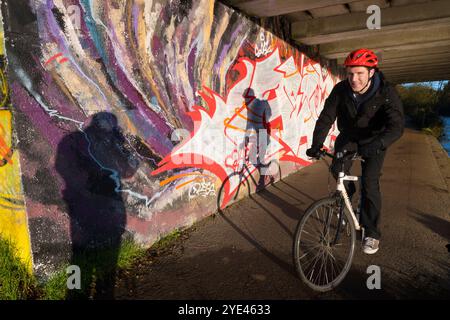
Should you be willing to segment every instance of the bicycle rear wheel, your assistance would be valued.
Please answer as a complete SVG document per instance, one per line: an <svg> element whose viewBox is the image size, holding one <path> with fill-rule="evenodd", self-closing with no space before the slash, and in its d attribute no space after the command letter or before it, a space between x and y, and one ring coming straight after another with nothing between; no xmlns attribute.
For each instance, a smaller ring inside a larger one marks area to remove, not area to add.
<svg viewBox="0 0 450 320"><path fill-rule="evenodd" d="M354 253L356 238L356 233L354 224L350 214L345 207L341 197L330 197L318 201L314 203L309 207L299 223L295 235L293 253L295 267L301 279L312 289L323 292L328 291L334 288L343 280L350 269Z"/></svg>

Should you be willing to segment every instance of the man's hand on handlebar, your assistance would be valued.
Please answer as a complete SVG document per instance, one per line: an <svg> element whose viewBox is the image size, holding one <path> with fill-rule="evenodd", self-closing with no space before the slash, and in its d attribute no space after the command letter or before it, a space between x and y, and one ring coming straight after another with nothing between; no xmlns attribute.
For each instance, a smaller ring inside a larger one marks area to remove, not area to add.
<svg viewBox="0 0 450 320"><path fill-rule="evenodd" d="M364 162L364 160L357 152L353 151L351 151L343 150L334 154L329 153L326 149L323 149L323 146L317 147L319 146L312 146L311 148L307 149L306 154L308 157L319 160L320 159L326 156L327 156L333 159L350 160L358 160Z"/></svg>

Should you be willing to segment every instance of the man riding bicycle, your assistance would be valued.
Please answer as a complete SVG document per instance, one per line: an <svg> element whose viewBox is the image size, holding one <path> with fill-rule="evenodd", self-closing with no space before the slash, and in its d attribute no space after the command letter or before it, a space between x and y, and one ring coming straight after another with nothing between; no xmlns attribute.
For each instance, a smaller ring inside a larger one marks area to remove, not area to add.
<svg viewBox="0 0 450 320"><path fill-rule="evenodd" d="M361 202L360 222L365 231L363 250L366 254L373 254L378 251L381 233L378 227L381 207L381 197L379 183L383 163L387 148L402 136L404 128L404 115L402 103L393 85L387 82L377 67L378 59L372 50L365 49L358 49L349 54L344 63L347 79L336 84L327 99L314 129L312 146L305 152L309 157L318 158L325 139L332 125L336 120L340 132L335 143L335 152L358 152L363 158L361 188L362 193ZM342 164L335 157L330 169L335 179ZM346 182L346 186L350 199L356 190L354 182ZM352 160L345 160L344 165L346 174L350 174Z"/></svg>

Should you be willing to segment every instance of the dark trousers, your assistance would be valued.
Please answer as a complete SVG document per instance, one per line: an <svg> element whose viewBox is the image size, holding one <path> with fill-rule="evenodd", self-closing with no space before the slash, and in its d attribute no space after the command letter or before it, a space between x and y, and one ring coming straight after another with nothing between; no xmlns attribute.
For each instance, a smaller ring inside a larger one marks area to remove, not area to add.
<svg viewBox="0 0 450 320"><path fill-rule="evenodd" d="M386 151L383 151L375 156L368 158L364 158L365 161L361 163L362 168L361 191L361 211L360 222L365 229L365 236L380 239L381 233L378 227L381 209L381 201L380 184L379 182ZM333 160L330 170L336 180L338 176L338 172L342 169L342 160ZM346 181L345 184L346 189L350 197L353 195L356 190L355 183L351 181ZM351 159L344 162L344 169L346 174L349 175L352 164ZM353 148L345 149L336 147L336 151L341 151L345 150L349 151ZM354 149L358 147L353 144Z"/></svg>

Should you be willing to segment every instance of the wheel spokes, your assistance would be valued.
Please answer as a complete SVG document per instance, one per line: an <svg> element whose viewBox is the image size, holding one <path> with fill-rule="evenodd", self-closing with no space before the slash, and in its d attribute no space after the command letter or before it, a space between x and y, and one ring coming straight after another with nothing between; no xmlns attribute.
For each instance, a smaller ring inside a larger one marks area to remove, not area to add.
<svg viewBox="0 0 450 320"><path fill-rule="evenodd" d="M324 288L320 291L330 289L336 281L340 282L347 271L353 254L353 248L355 239L355 235L351 228L352 224L349 223L347 216L344 212L339 210L339 205L330 202L319 205L306 214L300 228L297 232L297 239L296 259L299 270L304 276L304 280L312 284L314 289L315 287ZM339 214L343 214L341 221L339 221ZM340 239L338 243L332 244L336 239Z"/></svg>

